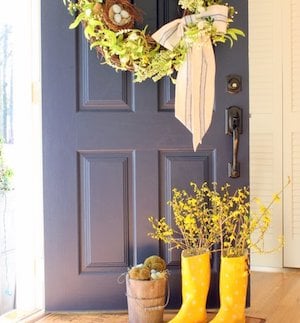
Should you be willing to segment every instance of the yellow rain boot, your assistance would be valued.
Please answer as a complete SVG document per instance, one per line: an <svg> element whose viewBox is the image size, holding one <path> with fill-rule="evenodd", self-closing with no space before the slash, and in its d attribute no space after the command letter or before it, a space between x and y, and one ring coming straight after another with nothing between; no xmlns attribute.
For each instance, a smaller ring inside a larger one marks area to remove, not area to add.
<svg viewBox="0 0 300 323"><path fill-rule="evenodd" d="M214 323L246 323L245 315L246 295L247 291L248 277L248 273L247 256L242 256L240 257L221 257L220 280L220 302L221 306L219 311L215 318L209 322Z"/></svg>
<svg viewBox="0 0 300 323"><path fill-rule="evenodd" d="M182 305L177 315L169 323L202 323L207 322L206 304L207 296L210 284L210 254L209 252L199 255L186 257L183 252L181 256L182 289Z"/></svg>

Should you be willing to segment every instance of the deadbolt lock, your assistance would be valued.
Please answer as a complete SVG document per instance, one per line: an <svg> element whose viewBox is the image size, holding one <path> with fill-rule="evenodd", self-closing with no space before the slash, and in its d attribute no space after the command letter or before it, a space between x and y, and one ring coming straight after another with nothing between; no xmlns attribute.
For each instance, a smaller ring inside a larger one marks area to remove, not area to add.
<svg viewBox="0 0 300 323"><path fill-rule="evenodd" d="M227 92L234 94L239 93L242 89L242 80L241 76L237 75L228 75L227 78Z"/></svg>

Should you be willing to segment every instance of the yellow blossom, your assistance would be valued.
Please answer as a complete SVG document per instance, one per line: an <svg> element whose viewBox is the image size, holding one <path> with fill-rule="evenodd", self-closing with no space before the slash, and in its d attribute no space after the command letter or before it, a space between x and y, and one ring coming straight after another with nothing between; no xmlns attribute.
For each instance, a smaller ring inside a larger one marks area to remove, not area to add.
<svg viewBox="0 0 300 323"><path fill-rule="evenodd" d="M266 207L259 198L253 198L252 203L258 208L251 210L249 198L250 194L248 187L244 187L237 189L232 195L230 192L230 185L227 183L218 190L217 183L212 183L211 189L206 182L199 186L194 183L190 183L192 190L191 194L184 190L173 189L172 200L167 203L172 208L173 222L175 224L167 223L165 217L157 220L152 217L148 219L152 225L153 232L148 234L153 238L164 241L169 244L171 248L184 249L189 249L192 253L197 251L210 249L213 253L217 250L211 247L219 242L222 254L229 256L241 256L250 248L257 252L268 252L273 250L265 250L264 241L264 237L271 224L271 206L280 199L280 195L282 190L274 195L271 201ZM279 243L278 248L282 246L283 240L279 238Z"/></svg>

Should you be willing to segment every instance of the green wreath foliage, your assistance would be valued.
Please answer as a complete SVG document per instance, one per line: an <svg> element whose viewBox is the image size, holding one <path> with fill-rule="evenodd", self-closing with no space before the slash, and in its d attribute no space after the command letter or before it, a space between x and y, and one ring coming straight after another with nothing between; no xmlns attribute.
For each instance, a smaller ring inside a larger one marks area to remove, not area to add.
<svg viewBox="0 0 300 323"><path fill-rule="evenodd" d="M202 24L191 24L185 27L184 36L179 43L173 50L169 50L160 45L153 40L148 32L147 26L143 29L132 28L115 31L110 28L103 18L103 12L100 7L105 4L105 0L79 0L75 2L71 0L63 0L69 11L75 18L69 28L73 29L83 24L85 38L89 41L91 49L96 48L104 58L104 62L117 70L132 71L136 82L141 82L149 78L157 81L166 76L172 77L175 71L177 71L185 59L187 51L198 38L204 36L209 36L213 44L229 42L231 47L238 36L244 36L243 30L228 27L226 34L218 33L213 24L213 20L210 16L204 20ZM178 4L186 13L190 14L199 13L209 6L217 4L223 4L223 0L179 0ZM229 6L228 26L233 20L235 13L234 7Z"/></svg>

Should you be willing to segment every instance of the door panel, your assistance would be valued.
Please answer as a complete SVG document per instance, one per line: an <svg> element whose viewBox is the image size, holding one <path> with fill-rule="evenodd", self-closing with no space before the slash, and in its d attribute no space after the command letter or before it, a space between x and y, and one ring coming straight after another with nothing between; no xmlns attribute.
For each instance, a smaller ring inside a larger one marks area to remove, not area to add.
<svg viewBox="0 0 300 323"><path fill-rule="evenodd" d="M171 214L165 203L171 198L172 187L188 188L190 182L217 181L221 184L229 180L234 187L248 184L248 126L247 41L241 39L232 50L226 45L216 47L217 66L216 89L216 102L212 126L198 151L193 153L191 133L174 117L174 87L168 78L156 83L149 80L140 84L133 83L131 73L117 72L99 62L95 53L90 51L80 32L71 32L67 27L72 20L60 0L42 1L43 134L44 178L45 252L46 310L113 310L126 308L125 285L118 283L118 277L133 265L139 263L152 254L159 254L165 258L171 273L171 298L170 307L178 307L180 303L180 252L167 250L165 245L149 238L146 234L152 229L147 220L149 216L170 218ZM232 139L224 133L224 110L231 105L238 105L244 110L244 123L239 154L242 177L232 180L227 177L227 163L231 161ZM135 2L146 14L143 24L148 24L151 31L180 14L176 1L140 1ZM243 91L236 95L226 93L226 76L233 73L243 77ZM247 5L232 1L239 13L238 26L246 30L247 22ZM214 255L213 260L213 290L217 290L219 258ZM209 307L218 305L218 293L210 293Z"/></svg>
<svg viewBox="0 0 300 323"><path fill-rule="evenodd" d="M128 225L129 202L132 198L132 194L129 190L132 185L131 164L132 166L132 152L103 152L99 151L89 152L84 152L79 152L81 182L80 180L80 202L81 208L80 212L81 256L81 273L96 272L104 272L110 267L110 271L121 267L125 268L129 266L128 259L129 242ZM106 185L113 181L114 186ZM110 246L108 253L106 246ZM113 234L105 234L109 232ZM113 218L111 214L115 215Z"/></svg>

